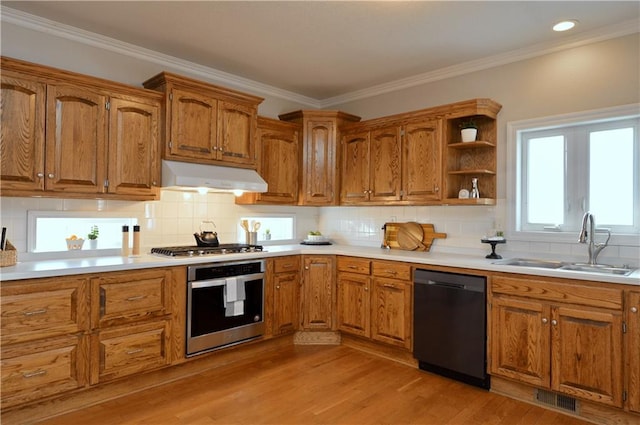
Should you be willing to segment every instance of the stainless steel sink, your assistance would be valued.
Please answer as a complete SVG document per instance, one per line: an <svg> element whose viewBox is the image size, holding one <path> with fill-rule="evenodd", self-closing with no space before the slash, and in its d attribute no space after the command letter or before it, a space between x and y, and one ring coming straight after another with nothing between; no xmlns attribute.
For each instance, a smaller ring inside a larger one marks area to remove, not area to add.
<svg viewBox="0 0 640 425"><path fill-rule="evenodd" d="M524 267L544 268L551 269L557 269L567 264L563 262L550 260L527 259L519 258L514 258L512 259L507 259L494 262L492 264L502 265L506 265Z"/></svg>
<svg viewBox="0 0 640 425"><path fill-rule="evenodd" d="M522 267L526 267L550 269L573 271L601 274L605 274L623 276L629 275L637 269L624 267L618 267L607 265L593 265L582 263L571 263L559 261L534 259L512 258L493 262L493 264L500 265L504 265Z"/></svg>
<svg viewBox="0 0 640 425"><path fill-rule="evenodd" d="M632 273L635 269L605 265L576 264L568 264L561 267L561 269L566 270L578 271L594 273L626 276Z"/></svg>

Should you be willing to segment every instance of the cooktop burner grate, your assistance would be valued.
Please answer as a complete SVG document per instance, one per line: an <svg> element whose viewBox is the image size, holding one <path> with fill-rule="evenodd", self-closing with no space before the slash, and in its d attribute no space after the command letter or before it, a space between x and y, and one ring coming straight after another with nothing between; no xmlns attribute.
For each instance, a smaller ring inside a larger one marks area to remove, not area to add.
<svg viewBox="0 0 640 425"><path fill-rule="evenodd" d="M226 254L252 252L259 252L263 251L263 247L259 245L237 244L220 244L219 246L215 247L183 246L151 248L151 253L167 256L178 257L184 257Z"/></svg>

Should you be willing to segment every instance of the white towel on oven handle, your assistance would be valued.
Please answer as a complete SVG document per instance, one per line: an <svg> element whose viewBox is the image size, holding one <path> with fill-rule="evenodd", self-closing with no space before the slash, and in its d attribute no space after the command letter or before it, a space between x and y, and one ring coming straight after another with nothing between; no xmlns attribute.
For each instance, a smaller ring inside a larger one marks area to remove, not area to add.
<svg viewBox="0 0 640 425"><path fill-rule="evenodd" d="M224 301L226 309L228 303L239 301L244 301L246 297L245 288L244 282L238 282L237 277L225 278L224 297Z"/></svg>
<svg viewBox="0 0 640 425"><path fill-rule="evenodd" d="M225 317L239 316L244 314L244 302L245 301L241 300L240 301L228 302L225 307Z"/></svg>

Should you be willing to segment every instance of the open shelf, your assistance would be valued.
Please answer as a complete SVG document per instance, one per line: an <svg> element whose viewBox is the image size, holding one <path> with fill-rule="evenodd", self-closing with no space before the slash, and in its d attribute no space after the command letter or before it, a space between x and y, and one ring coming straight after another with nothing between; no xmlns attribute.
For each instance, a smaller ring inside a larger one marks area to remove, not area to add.
<svg viewBox="0 0 640 425"><path fill-rule="evenodd" d="M470 198L466 199L454 198L447 198L443 200L443 204L454 205L495 205L497 201L493 198Z"/></svg>
<svg viewBox="0 0 640 425"><path fill-rule="evenodd" d="M446 146L450 148L460 149L483 148L494 148L496 147L495 143L488 141L476 141L472 142L461 142L451 143Z"/></svg>
<svg viewBox="0 0 640 425"><path fill-rule="evenodd" d="M495 171L484 169L472 169L468 170L454 170L446 172L450 175L472 175L476 174L485 175L495 175L496 173Z"/></svg>

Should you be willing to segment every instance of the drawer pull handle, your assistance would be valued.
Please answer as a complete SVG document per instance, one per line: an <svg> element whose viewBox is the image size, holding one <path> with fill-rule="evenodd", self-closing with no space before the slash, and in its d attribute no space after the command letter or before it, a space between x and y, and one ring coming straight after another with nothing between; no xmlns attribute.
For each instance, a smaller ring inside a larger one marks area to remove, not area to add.
<svg viewBox="0 0 640 425"><path fill-rule="evenodd" d="M135 296L126 298L126 301L135 301L140 300L146 297L143 295L139 295L141 296Z"/></svg>
<svg viewBox="0 0 640 425"><path fill-rule="evenodd" d="M393 274L393 275L397 274L397 271L391 270L386 270L386 273Z"/></svg>
<svg viewBox="0 0 640 425"><path fill-rule="evenodd" d="M126 351L127 356L128 355L131 355L139 353L143 351L143 349L132 349L134 350L130 350Z"/></svg>
<svg viewBox="0 0 640 425"><path fill-rule="evenodd" d="M395 285L391 284L383 284L383 287L396 289Z"/></svg>
<svg viewBox="0 0 640 425"><path fill-rule="evenodd" d="M24 316L31 316L43 314L47 313L48 309L44 308L44 309L35 310L26 312L23 313Z"/></svg>
<svg viewBox="0 0 640 425"><path fill-rule="evenodd" d="M357 266L351 265L349 265L348 268L353 269L357 269Z"/></svg>
<svg viewBox="0 0 640 425"><path fill-rule="evenodd" d="M48 372L45 370L41 370L43 369L32 372L29 372L23 373L23 378L27 378L26 379L39 376L45 375Z"/></svg>
<svg viewBox="0 0 640 425"><path fill-rule="evenodd" d="M283 265L284 268L288 268L293 267L293 264L292 263L288 263Z"/></svg>

